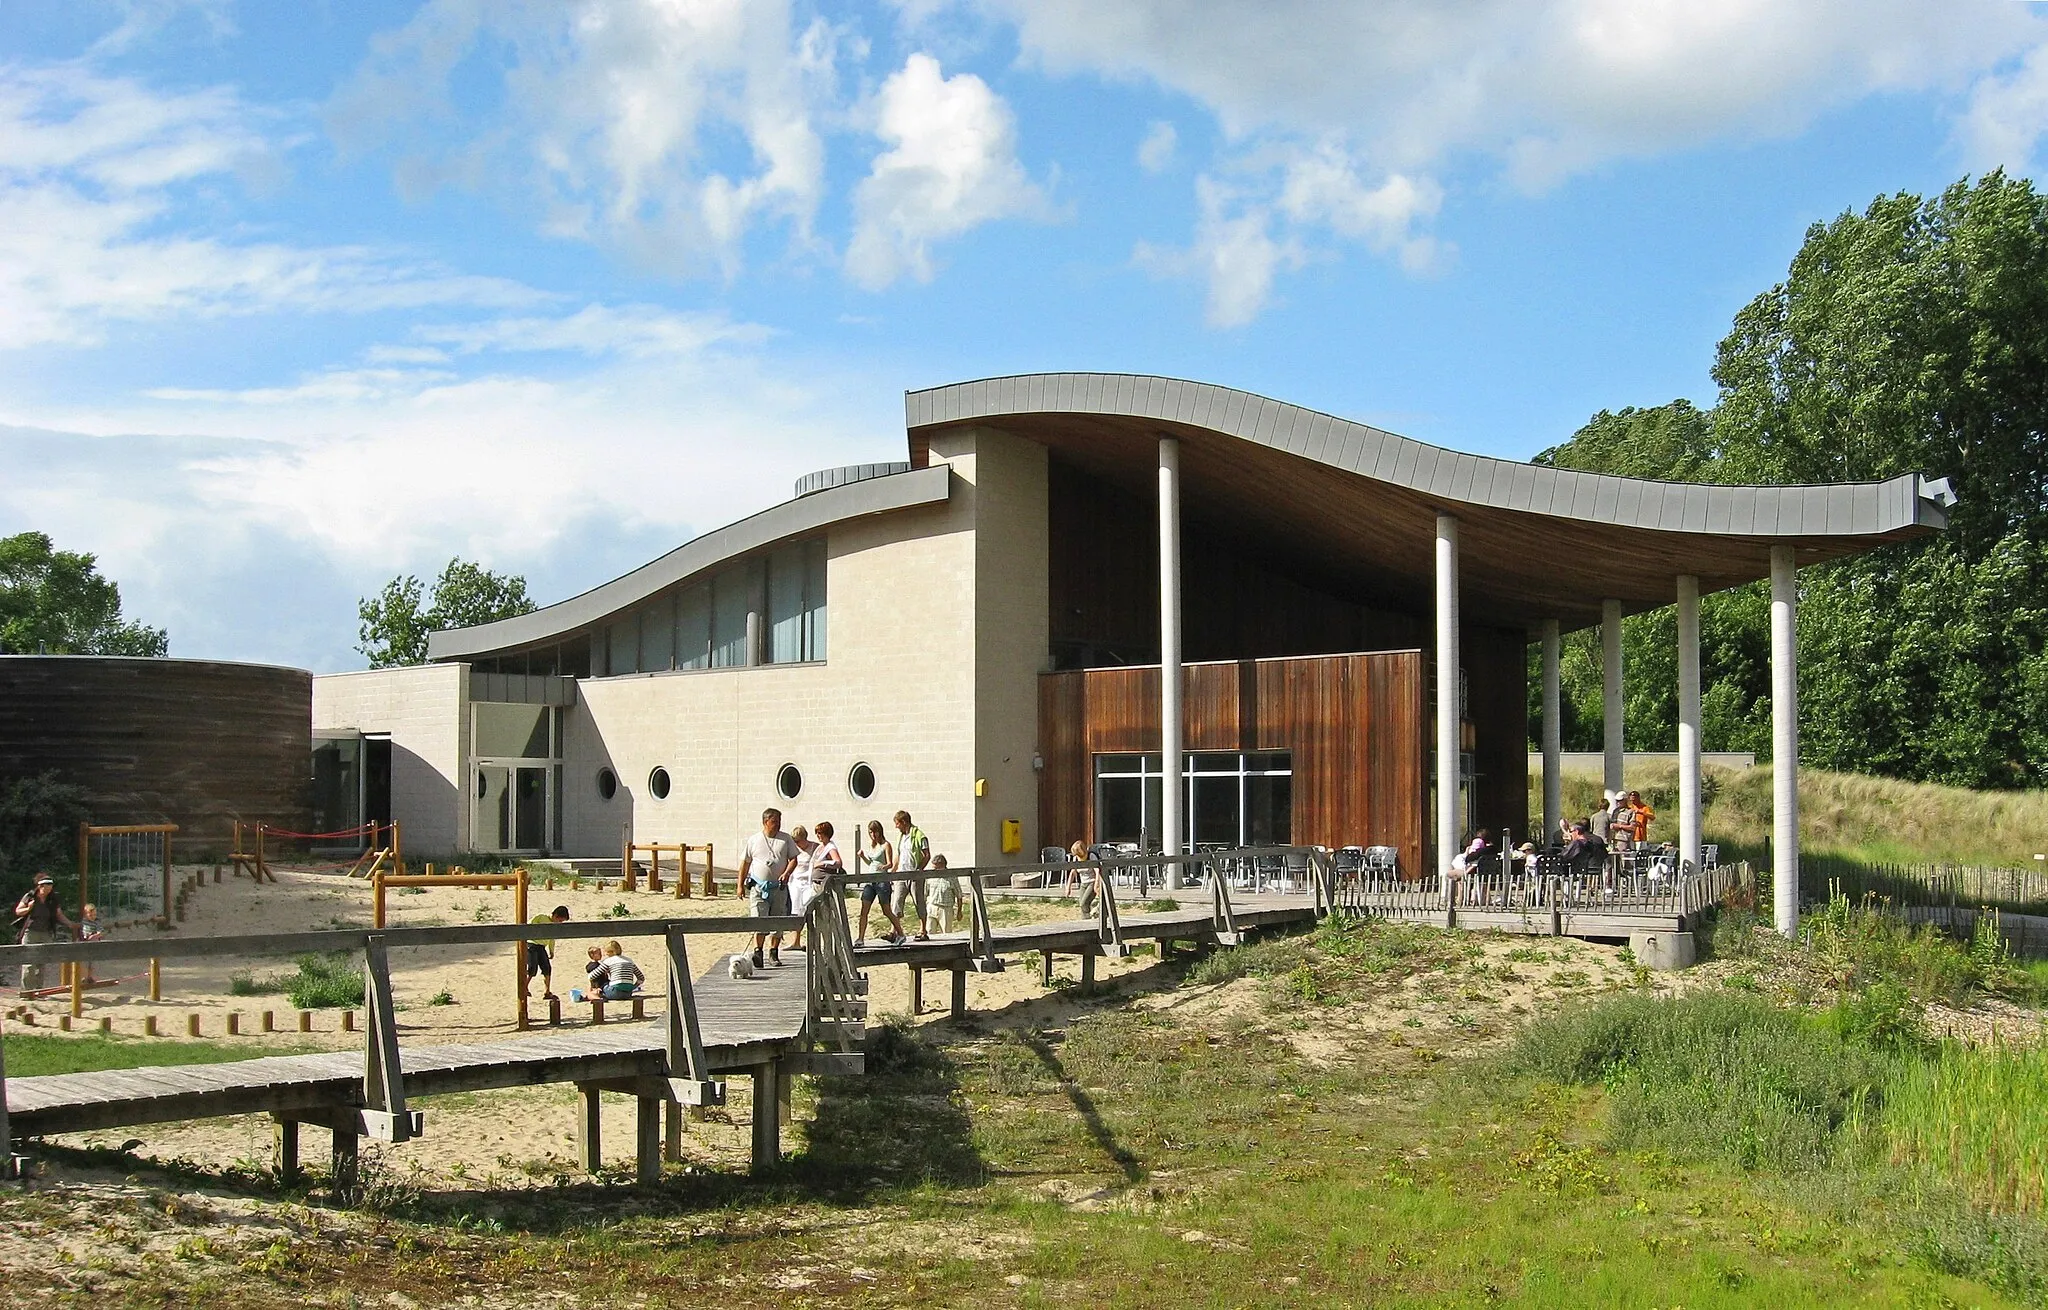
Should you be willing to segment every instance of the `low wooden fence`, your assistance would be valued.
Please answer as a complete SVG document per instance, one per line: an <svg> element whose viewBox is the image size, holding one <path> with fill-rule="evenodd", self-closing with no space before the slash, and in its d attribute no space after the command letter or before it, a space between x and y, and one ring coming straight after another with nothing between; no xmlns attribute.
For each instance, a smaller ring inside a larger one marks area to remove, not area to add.
<svg viewBox="0 0 2048 1310"><path fill-rule="evenodd" d="M2048 870L1946 863L1873 863L1841 856L1801 854L1799 870L1803 902L1825 903L1836 886L1854 902L1873 895L1900 907L1994 908L2007 913L2048 915Z"/></svg>
<svg viewBox="0 0 2048 1310"><path fill-rule="evenodd" d="M1625 876L1504 873L1433 876L1410 880L1379 871L1346 872L1336 880L1336 904L1345 913L1443 923L1457 910L1520 912L1533 915L1668 917L1690 924L1750 878L1746 863L1664 876L1651 872Z"/></svg>

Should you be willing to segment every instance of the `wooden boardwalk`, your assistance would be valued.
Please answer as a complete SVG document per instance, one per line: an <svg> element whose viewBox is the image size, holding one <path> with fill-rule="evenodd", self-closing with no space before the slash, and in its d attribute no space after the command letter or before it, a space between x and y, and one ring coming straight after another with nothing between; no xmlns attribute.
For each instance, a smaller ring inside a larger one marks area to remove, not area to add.
<svg viewBox="0 0 2048 1310"><path fill-rule="evenodd" d="M344 1102L364 1081L366 1056L360 1050L191 1065L9 1079L5 1085L8 1117L15 1135L38 1136L238 1114L312 1112ZM605 1024L487 1042L408 1048L403 1053L402 1078L406 1099L552 1083L614 1083L665 1076L665 1019ZM701 1039L711 1073L747 1072L781 1057L808 1032L806 961L801 952L785 952L786 965L743 981L729 978L722 962L695 982Z"/></svg>

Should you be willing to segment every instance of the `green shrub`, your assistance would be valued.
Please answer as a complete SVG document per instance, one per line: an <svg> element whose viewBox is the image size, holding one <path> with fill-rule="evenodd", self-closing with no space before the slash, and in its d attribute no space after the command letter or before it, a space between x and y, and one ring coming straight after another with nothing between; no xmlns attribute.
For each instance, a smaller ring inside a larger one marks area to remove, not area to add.
<svg viewBox="0 0 2048 1310"><path fill-rule="evenodd" d="M247 996L276 994L285 990L287 979L276 976L260 978L249 972L240 972L230 975L228 993L234 996Z"/></svg>
<svg viewBox="0 0 2048 1310"><path fill-rule="evenodd" d="M1617 1145L1660 1148L1680 1157L1723 1160L1746 1169L1796 1170L1817 1167L1832 1158L1842 1126L1870 1119L1896 1058L1840 1033L1838 1025L1785 1012L1756 997L1721 990L1665 1000L1625 994L1545 1020L1528 1029L1504 1059L1506 1070L1568 1084L1605 1085L1610 1099L1609 1130Z"/></svg>
<svg viewBox="0 0 2048 1310"><path fill-rule="evenodd" d="M284 979L284 989L292 1004L298 1009L351 1008L362 1005L364 998L364 977L361 969L350 964L347 956L338 953L331 956L307 955L297 957L298 974Z"/></svg>
<svg viewBox="0 0 2048 1310"><path fill-rule="evenodd" d="M87 793L81 788L65 783L56 771L14 778L0 787L0 891L11 904L18 894L30 889L37 871L51 872L67 905L76 903L78 829L90 816Z"/></svg>
<svg viewBox="0 0 2048 1310"><path fill-rule="evenodd" d="M1901 985L1923 1000L1960 1001L1995 980L1985 964L1929 924L1910 925L1885 912L1885 907L1870 897L1855 903L1837 891L1826 905L1809 914L1801 926L1802 942L1812 959L1836 989L1847 993L1881 981Z"/></svg>

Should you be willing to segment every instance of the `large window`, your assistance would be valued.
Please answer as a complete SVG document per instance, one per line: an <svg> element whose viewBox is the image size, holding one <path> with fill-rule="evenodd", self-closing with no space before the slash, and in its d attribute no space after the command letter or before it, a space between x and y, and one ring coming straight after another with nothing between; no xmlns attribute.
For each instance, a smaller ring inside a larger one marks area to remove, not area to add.
<svg viewBox="0 0 2048 1310"><path fill-rule="evenodd" d="M822 662L826 657L826 551L823 539L785 546L771 555L743 561L689 587L667 592L596 631L593 670L598 676L742 666L749 664L749 614L760 615L762 663Z"/></svg>
<svg viewBox="0 0 2048 1310"><path fill-rule="evenodd" d="M1184 843L1197 847L1286 845L1291 843L1291 756L1287 751L1235 753L1209 752L1183 755ZM1160 754L1106 754L1095 756L1096 842L1133 843L1148 849L1160 849L1164 778Z"/></svg>

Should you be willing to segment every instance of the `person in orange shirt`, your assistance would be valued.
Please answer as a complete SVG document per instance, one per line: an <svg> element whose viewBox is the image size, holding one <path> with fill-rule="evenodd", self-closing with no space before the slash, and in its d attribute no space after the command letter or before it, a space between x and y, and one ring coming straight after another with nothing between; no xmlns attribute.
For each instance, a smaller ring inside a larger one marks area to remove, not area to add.
<svg viewBox="0 0 2048 1310"><path fill-rule="evenodd" d="M1626 798L1627 809L1626 813L1632 844L1639 847L1646 842L1649 827L1655 816L1655 811L1643 801L1639 791L1629 791Z"/></svg>

